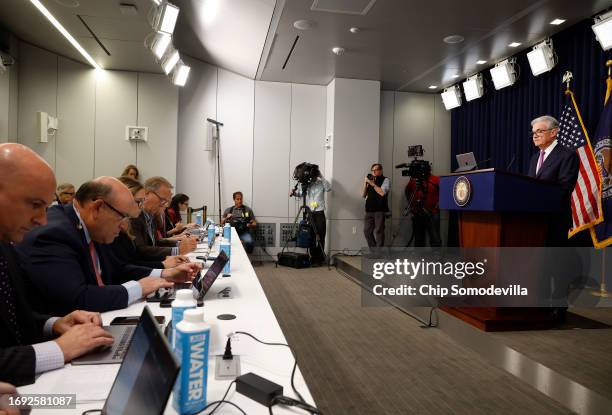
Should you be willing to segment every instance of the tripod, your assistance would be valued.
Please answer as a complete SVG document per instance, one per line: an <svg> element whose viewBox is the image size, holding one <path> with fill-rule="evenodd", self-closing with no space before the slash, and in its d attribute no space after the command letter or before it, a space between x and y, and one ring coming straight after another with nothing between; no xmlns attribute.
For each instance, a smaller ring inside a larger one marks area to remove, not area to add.
<svg viewBox="0 0 612 415"><path fill-rule="evenodd" d="M221 213L221 179L220 177L221 173L220 164L220 127L224 125L224 124L211 118L207 118L207 121L213 124L215 127L213 138L217 140L216 145L217 183L217 187L219 204L218 206L219 224L221 221L222 216Z"/></svg>
<svg viewBox="0 0 612 415"><path fill-rule="evenodd" d="M295 240L296 242L296 247L298 247L298 235L300 231L299 227L295 227L301 214L303 222L313 229L315 237L315 245L320 251L323 257L323 261L327 263L327 256L324 251L319 232L313 217L313 213L306 203L306 195L310 183L299 182L293 187L292 196L296 191L298 186L301 184L302 203L294 219L292 226L296 231L292 238L287 239L282 249L281 254L286 250L289 242ZM312 259L312 240L308 249L307 247L310 256Z"/></svg>

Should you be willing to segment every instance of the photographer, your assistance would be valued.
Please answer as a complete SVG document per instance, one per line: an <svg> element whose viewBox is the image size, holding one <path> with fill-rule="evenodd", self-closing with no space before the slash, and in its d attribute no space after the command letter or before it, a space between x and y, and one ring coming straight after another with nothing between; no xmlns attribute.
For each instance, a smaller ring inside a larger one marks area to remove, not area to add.
<svg viewBox="0 0 612 415"><path fill-rule="evenodd" d="M243 204L243 196L242 192L238 191L233 193L234 206L229 207L224 211L221 226L227 221L235 228L244 247L246 252L249 254L253 253L254 245L253 237L250 230L256 227L256 222L254 214L251 208Z"/></svg>
<svg viewBox="0 0 612 415"><path fill-rule="evenodd" d="M371 173L364 178L364 184L362 190L362 196L366 201L365 207L366 213L365 212L364 234L369 247L380 247L384 246L385 227L385 215L389 210L387 197L390 187L390 180L383 175L383 168L381 164L376 163L371 166Z"/></svg>
<svg viewBox="0 0 612 415"><path fill-rule="evenodd" d="M310 210L312 214L311 216L314 228L316 241L310 251L312 265L320 265L324 263L325 259L324 249L325 245L326 228L325 203L324 192L331 192L331 184L324 178L316 165L313 165L311 175L314 179L308 186L306 193L306 205ZM291 193L290 196L302 197L302 189L295 188Z"/></svg>

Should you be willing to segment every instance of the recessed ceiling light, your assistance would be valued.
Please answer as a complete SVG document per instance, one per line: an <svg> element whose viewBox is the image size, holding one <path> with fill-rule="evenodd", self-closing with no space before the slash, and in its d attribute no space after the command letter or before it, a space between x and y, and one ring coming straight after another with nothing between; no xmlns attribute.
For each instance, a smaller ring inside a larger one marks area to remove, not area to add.
<svg viewBox="0 0 612 415"><path fill-rule="evenodd" d="M362 30L358 27L352 27L349 29L350 33L351 33L355 34L360 32Z"/></svg>
<svg viewBox="0 0 612 415"><path fill-rule="evenodd" d="M335 47L331 49L333 50L332 51L335 55L340 56L344 54L345 53L345 49L342 47Z"/></svg>
<svg viewBox="0 0 612 415"><path fill-rule="evenodd" d="M309 30L315 27L315 22L309 20L303 19L302 20L298 20L293 23L293 25L296 29L301 30Z"/></svg>
<svg viewBox="0 0 612 415"><path fill-rule="evenodd" d="M478 59L477 64L481 65L486 63L488 61L484 60L479 60Z"/></svg>
<svg viewBox="0 0 612 415"><path fill-rule="evenodd" d="M430 89L437 89L437 86L435 85L431 85L427 88Z"/></svg>
<svg viewBox="0 0 612 415"><path fill-rule="evenodd" d="M561 19L557 18L550 22L551 25L560 25L566 21L565 19Z"/></svg>
<svg viewBox="0 0 612 415"><path fill-rule="evenodd" d="M459 78L459 74L454 74L450 77L454 79Z"/></svg>
<svg viewBox="0 0 612 415"><path fill-rule="evenodd" d="M445 43L450 44L455 44L460 43L464 41L464 37L460 35L449 35L451 36L444 37L443 40Z"/></svg>
<svg viewBox="0 0 612 415"><path fill-rule="evenodd" d="M517 42L513 42L511 43L507 46L514 48L515 48L521 45L523 43Z"/></svg>

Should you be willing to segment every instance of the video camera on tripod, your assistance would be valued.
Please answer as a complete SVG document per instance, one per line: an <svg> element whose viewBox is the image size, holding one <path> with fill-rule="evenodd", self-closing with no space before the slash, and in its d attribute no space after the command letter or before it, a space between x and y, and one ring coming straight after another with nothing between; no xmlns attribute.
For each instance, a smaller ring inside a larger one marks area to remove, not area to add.
<svg viewBox="0 0 612 415"><path fill-rule="evenodd" d="M402 163L395 166L395 168L403 168L402 172L402 176L415 178L416 180L421 181L426 180L431 174L431 166L429 162L425 160L420 160L419 157L423 157L424 153L422 145L417 145L413 146L408 146L408 157L415 157L410 163Z"/></svg>

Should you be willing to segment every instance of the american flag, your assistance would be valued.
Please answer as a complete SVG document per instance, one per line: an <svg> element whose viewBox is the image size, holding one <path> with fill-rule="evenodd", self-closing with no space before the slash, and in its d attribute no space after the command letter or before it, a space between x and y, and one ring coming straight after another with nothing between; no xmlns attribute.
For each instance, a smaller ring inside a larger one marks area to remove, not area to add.
<svg viewBox="0 0 612 415"><path fill-rule="evenodd" d="M562 111L558 136L558 142L565 147L576 151L580 160L578 179L571 196L571 206L573 221L573 225L568 235L569 237L582 230L590 227L601 221L601 208L600 198L601 178L597 168L597 164L587 135L582 122L573 94L569 92L569 99Z"/></svg>

